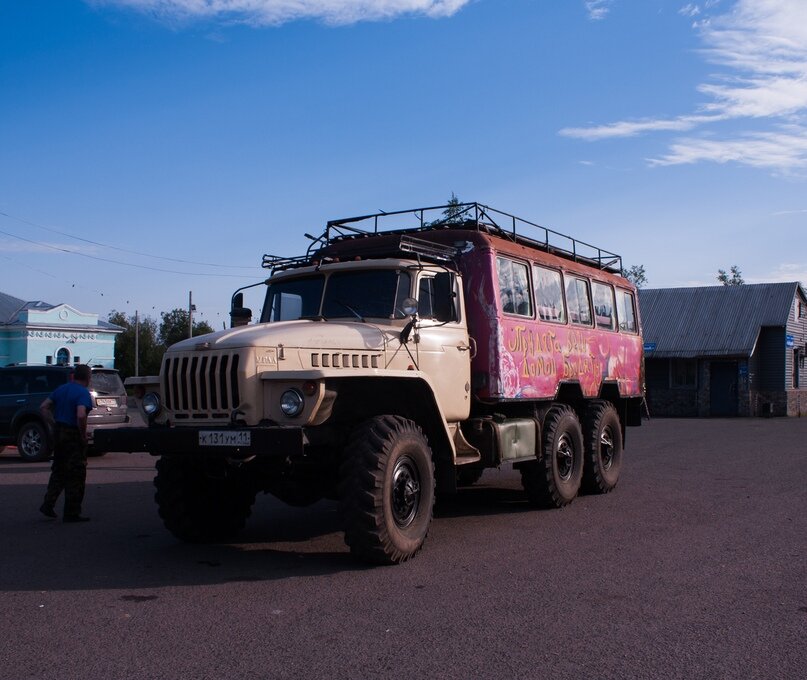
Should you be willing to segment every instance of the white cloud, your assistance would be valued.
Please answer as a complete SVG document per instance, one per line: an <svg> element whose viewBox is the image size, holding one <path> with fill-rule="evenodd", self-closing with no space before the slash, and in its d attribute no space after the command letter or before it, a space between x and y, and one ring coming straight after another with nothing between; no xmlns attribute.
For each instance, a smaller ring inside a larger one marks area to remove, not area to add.
<svg viewBox="0 0 807 680"><path fill-rule="evenodd" d="M362 21L385 20L408 14L435 18L452 16L472 0L86 0L95 5L114 5L130 8L168 20L213 19L253 25L277 25L299 19L318 19L330 24L344 25Z"/></svg>
<svg viewBox="0 0 807 680"><path fill-rule="evenodd" d="M793 282L798 281L803 282L807 282L807 262L802 263L784 263L780 264L773 270L768 272L762 277L747 277L748 283L761 283L765 282L769 283L778 282Z"/></svg>
<svg viewBox="0 0 807 680"><path fill-rule="evenodd" d="M592 141L616 137L632 137L646 132L665 131L687 131L702 123L717 120L719 116L683 116L678 118L634 121L624 121L600 126L579 128L565 128L560 131L560 135Z"/></svg>
<svg viewBox="0 0 807 680"><path fill-rule="evenodd" d="M726 139L696 138L682 139L671 144L667 155L649 161L651 165L658 166L688 164L704 161L723 163L732 162L744 165L789 173L802 169L807 168L807 129L791 126L770 132L748 133L738 137Z"/></svg>
<svg viewBox="0 0 807 680"><path fill-rule="evenodd" d="M635 121L628 120L597 126L564 128L560 134L590 141L608 138L627 137L645 133L690 131L707 124L734 122L734 128L755 119L754 129L766 121L770 129L757 132L736 131L721 138L691 138L678 140L670 145L669 153L650 162L654 165L668 165L704 161L733 162L786 172L807 167L807 49L807 3L803 0L737 0L726 13L708 17L697 24L704 46L701 52L706 59L720 68L710 82L700 84L696 89L707 98L692 114ZM687 16L703 15L718 5L717 0L708 0L704 5L686 4L679 12Z"/></svg>
<svg viewBox="0 0 807 680"><path fill-rule="evenodd" d="M586 0L585 5L588 15L591 20L603 20L610 10L613 0Z"/></svg>
<svg viewBox="0 0 807 680"><path fill-rule="evenodd" d="M683 14L681 15L692 18L700 14L701 12L700 7L695 4L690 3L679 9L679 14Z"/></svg>

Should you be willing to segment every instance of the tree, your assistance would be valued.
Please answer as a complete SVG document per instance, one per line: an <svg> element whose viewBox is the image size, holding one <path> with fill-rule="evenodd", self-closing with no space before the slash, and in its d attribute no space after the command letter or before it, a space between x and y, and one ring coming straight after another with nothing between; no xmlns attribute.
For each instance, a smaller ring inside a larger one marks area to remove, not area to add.
<svg viewBox="0 0 807 680"><path fill-rule="evenodd" d="M172 345L184 339L188 338L189 316L189 311L182 309L176 308L169 312L162 312L161 315L162 320L159 328L159 340L166 349ZM193 321L193 336L214 332L211 326L205 321L198 322Z"/></svg>
<svg viewBox="0 0 807 680"><path fill-rule="evenodd" d="M627 269L622 269L622 276L632 282L637 288L640 288L647 284L647 279L645 269L643 265L633 265Z"/></svg>
<svg viewBox="0 0 807 680"><path fill-rule="evenodd" d="M447 202L446 207L442 213L442 217L431 222L427 222L425 226L438 226L448 224L456 224L464 221L468 217L460 200L452 191L450 199Z"/></svg>
<svg viewBox="0 0 807 680"><path fill-rule="evenodd" d="M733 286L742 285L745 283L738 265L732 265L730 268L731 277L726 271L721 269L718 270L717 280L724 286Z"/></svg>
<svg viewBox="0 0 807 680"><path fill-rule="evenodd" d="M452 191L451 196L447 203L447 207L443 212L444 217L440 222L447 223L452 223L461 222L463 219L462 214L463 210L460 199Z"/></svg>
<svg viewBox="0 0 807 680"><path fill-rule="evenodd" d="M135 338L137 323L135 316L127 317L124 313L112 310L107 321L125 329L115 338L115 366L120 372L124 379L135 375ZM149 317L139 319L139 335L138 339L139 359L139 375L155 375L159 373L164 347L158 342L156 321Z"/></svg>

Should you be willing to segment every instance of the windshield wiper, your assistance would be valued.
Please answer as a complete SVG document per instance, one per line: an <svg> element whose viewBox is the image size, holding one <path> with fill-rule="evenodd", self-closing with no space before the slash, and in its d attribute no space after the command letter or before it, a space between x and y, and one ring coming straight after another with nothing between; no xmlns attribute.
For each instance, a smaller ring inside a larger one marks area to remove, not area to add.
<svg viewBox="0 0 807 680"><path fill-rule="evenodd" d="M361 321L361 322L366 323L365 319L351 306L339 300L334 299L333 301L343 307L349 311Z"/></svg>

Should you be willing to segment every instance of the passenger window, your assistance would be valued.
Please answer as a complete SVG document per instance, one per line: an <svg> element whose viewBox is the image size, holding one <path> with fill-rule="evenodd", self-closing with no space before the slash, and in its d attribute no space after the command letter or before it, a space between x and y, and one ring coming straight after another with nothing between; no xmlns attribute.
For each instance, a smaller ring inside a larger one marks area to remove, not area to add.
<svg viewBox="0 0 807 680"><path fill-rule="evenodd" d="M0 394L5 395L25 394L27 391L25 377L18 371L10 370L5 370L0 373Z"/></svg>
<svg viewBox="0 0 807 680"><path fill-rule="evenodd" d="M636 321L634 303L634 298L632 293L618 289L617 294L617 312L620 330L627 332L634 333L638 332Z"/></svg>
<svg viewBox="0 0 807 680"><path fill-rule="evenodd" d="M528 267L524 264L505 258L497 257L497 270L502 312L532 317L532 308L529 285Z"/></svg>
<svg viewBox="0 0 807 680"><path fill-rule="evenodd" d="M566 316L562 290L561 276L559 272L534 265L533 270L537 312L539 319L552 322L565 323Z"/></svg>
<svg viewBox="0 0 807 680"><path fill-rule="evenodd" d="M588 284L585 280L571 277L566 279L566 296L570 321L575 324L591 326L591 311Z"/></svg>
<svg viewBox="0 0 807 680"><path fill-rule="evenodd" d="M593 293L594 308L596 324L598 328L615 330L614 307L614 296L613 289L608 285L594 281L592 285Z"/></svg>

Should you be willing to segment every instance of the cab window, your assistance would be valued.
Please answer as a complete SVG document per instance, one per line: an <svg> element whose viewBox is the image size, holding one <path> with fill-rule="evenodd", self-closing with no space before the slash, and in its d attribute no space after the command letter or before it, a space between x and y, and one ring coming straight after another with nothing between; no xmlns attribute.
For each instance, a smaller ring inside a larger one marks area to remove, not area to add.
<svg viewBox="0 0 807 680"><path fill-rule="evenodd" d="M591 326L591 311L590 298L588 284L586 280L574 277L568 277L566 280L566 297L568 308L570 321L574 324Z"/></svg>
<svg viewBox="0 0 807 680"><path fill-rule="evenodd" d="M527 265L507 258L497 257L497 270L501 309L505 313L528 317L532 317L532 307L529 284L529 275Z"/></svg>
<svg viewBox="0 0 807 680"><path fill-rule="evenodd" d="M614 296L613 289L609 285L593 281L592 286L595 318L597 328L615 330Z"/></svg>

